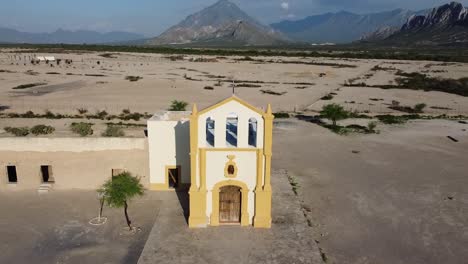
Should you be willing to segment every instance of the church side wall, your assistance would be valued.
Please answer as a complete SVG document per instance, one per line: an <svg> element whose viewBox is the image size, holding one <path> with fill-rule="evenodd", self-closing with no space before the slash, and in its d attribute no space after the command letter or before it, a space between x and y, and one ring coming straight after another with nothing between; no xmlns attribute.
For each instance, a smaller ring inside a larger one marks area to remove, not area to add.
<svg viewBox="0 0 468 264"><path fill-rule="evenodd" d="M37 189L42 182L42 178L40 169L41 165L51 166L51 176L55 181L52 188L57 189L96 189L112 176L112 169L126 170L141 178L141 182L145 187L149 187L148 152L146 139L142 138L0 138L0 190L14 190ZM7 171L6 166L15 165L18 179L16 184L8 183Z"/></svg>
<svg viewBox="0 0 468 264"><path fill-rule="evenodd" d="M181 180L182 184L190 184L190 164L189 121L149 121L148 123L149 164L151 188L159 190L167 189L166 166L180 166L181 172Z"/></svg>

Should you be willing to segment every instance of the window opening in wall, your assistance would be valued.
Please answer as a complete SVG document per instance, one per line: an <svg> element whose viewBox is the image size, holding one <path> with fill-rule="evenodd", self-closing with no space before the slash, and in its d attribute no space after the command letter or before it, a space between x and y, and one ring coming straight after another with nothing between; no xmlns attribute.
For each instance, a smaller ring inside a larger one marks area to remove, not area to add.
<svg viewBox="0 0 468 264"><path fill-rule="evenodd" d="M41 174L43 183L49 183L54 182L52 175L52 167L48 165L41 165Z"/></svg>
<svg viewBox="0 0 468 264"><path fill-rule="evenodd" d="M210 116L206 121L206 139L207 143L211 146L214 146L215 138L215 122Z"/></svg>
<svg viewBox="0 0 468 264"><path fill-rule="evenodd" d="M18 182L17 175L16 166L7 166L7 170L8 182L11 183L16 183Z"/></svg>
<svg viewBox="0 0 468 264"><path fill-rule="evenodd" d="M250 118L249 121L249 127L248 140L249 146L257 147L257 120L254 118Z"/></svg>
<svg viewBox="0 0 468 264"><path fill-rule="evenodd" d="M227 145L234 146L232 147L237 147L238 143L238 118L236 114L231 113L228 117L226 123L226 139Z"/></svg>

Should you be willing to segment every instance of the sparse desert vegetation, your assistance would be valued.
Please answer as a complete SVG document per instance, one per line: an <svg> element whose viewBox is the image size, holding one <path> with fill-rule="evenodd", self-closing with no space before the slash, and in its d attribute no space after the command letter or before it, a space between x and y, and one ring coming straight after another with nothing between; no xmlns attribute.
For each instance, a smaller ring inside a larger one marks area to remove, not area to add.
<svg viewBox="0 0 468 264"><path fill-rule="evenodd" d="M25 89L34 87L44 85L48 84L47 83L39 82L37 83L32 83L20 85L13 87L12 89L16 90L21 89Z"/></svg>
<svg viewBox="0 0 468 264"><path fill-rule="evenodd" d="M14 135L15 136L20 137L24 137L28 135L29 133L29 128L27 127L5 127L4 130L8 133L10 133Z"/></svg>
<svg viewBox="0 0 468 264"><path fill-rule="evenodd" d="M85 137L93 134L93 132L94 132L92 128L93 124L92 123L88 123L81 122L77 123L72 123L70 126L71 130L75 133L83 137Z"/></svg>
<svg viewBox="0 0 468 264"><path fill-rule="evenodd" d="M140 76L126 76L125 79L131 82L136 82L144 78Z"/></svg>
<svg viewBox="0 0 468 264"><path fill-rule="evenodd" d="M102 134L103 137L121 137L125 136L125 134L123 130L118 126L114 125L107 125L107 127L105 131Z"/></svg>
<svg viewBox="0 0 468 264"><path fill-rule="evenodd" d="M37 136L40 135L47 135L52 134L55 130L55 128L51 126L40 124L42 125L36 125L31 128L30 132L35 135Z"/></svg>
<svg viewBox="0 0 468 264"><path fill-rule="evenodd" d="M184 101L173 100L171 103L170 108L169 106L169 111L186 111L186 107L188 106L188 103Z"/></svg>

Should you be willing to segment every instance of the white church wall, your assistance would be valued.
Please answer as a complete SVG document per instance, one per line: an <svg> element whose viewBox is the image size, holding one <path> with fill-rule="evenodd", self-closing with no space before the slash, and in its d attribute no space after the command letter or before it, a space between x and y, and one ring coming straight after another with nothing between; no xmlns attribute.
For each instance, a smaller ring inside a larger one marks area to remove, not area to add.
<svg viewBox="0 0 468 264"><path fill-rule="evenodd" d="M189 121L171 121L149 120L148 123L148 137L149 153L150 183L153 184L161 184L166 182L166 166L181 166L181 179L182 183L190 183L190 154Z"/></svg>
<svg viewBox="0 0 468 264"><path fill-rule="evenodd" d="M254 216L254 194L253 192L256 185L256 151L207 151L206 156L206 185L208 191L207 196L207 216L210 217L212 210L212 189L216 183L231 179L226 177L225 176L225 164L230 160L226 157L229 155L234 155L235 157L234 161L236 162L238 169L237 176L231 180L241 181L246 184L249 190L248 199L248 210L250 219Z"/></svg>
<svg viewBox="0 0 468 264"><path fill-rule="evenodd" d="M206 113L201 114L199 118L198 137L199 147L203 148L206 147L213 147L208 144L206 140L206 121L210 116L215 122L215 148L224 148L228 147L226 140L226 119L233 113L237 114L238 118L238 148L245 148L252 147L248 145L248 130L249 132L248 124L250 118L255 118L257 121L257 148L263 148L263 131L264 121L262 115L248 108L236 101L231 101Z"/></svg>

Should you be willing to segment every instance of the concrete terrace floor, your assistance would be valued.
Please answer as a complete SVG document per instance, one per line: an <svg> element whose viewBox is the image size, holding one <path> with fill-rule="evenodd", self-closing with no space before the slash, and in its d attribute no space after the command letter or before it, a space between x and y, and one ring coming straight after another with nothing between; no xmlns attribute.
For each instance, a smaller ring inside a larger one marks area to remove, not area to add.
<svg viewBox="0 0 468 264"><path fill-rule="evenodd" d="M308 224L298 199L294 194L288 181L286 171L277 171L272 174L273 198L273 225L271 229L256 229L252 227L226 226L189 229L184 216L184 212L180 207L175 193L167 193L153 228L140 258L138 264L145 264L156 263L160 264L179 263L264 263L281 264L286 263L295 264L308 263L312 264L323 263L318 247L313 238L312 229Z"/></svg>
<svg viewBox="0 0 468 264"><path fill-rule="evenodd" d="M0 193L0 263L13 263L18 264L35 263L39 264L60 263L74 264L95 263L105 264L109 263L136 263L139 257L153 224L161 203L156 194L151 192L139 199L135 199L129 206L129 215L135 226L140 227L141 231L134 235L129 234L126 230L126 223L122 209L111 208L105 207L103 213L108 219L107 224L100 226L92 226L87 222L98 215L99 205L96 192L71 190L67 191L52 191L47 194L37 194L35 190Z"/></svg>

